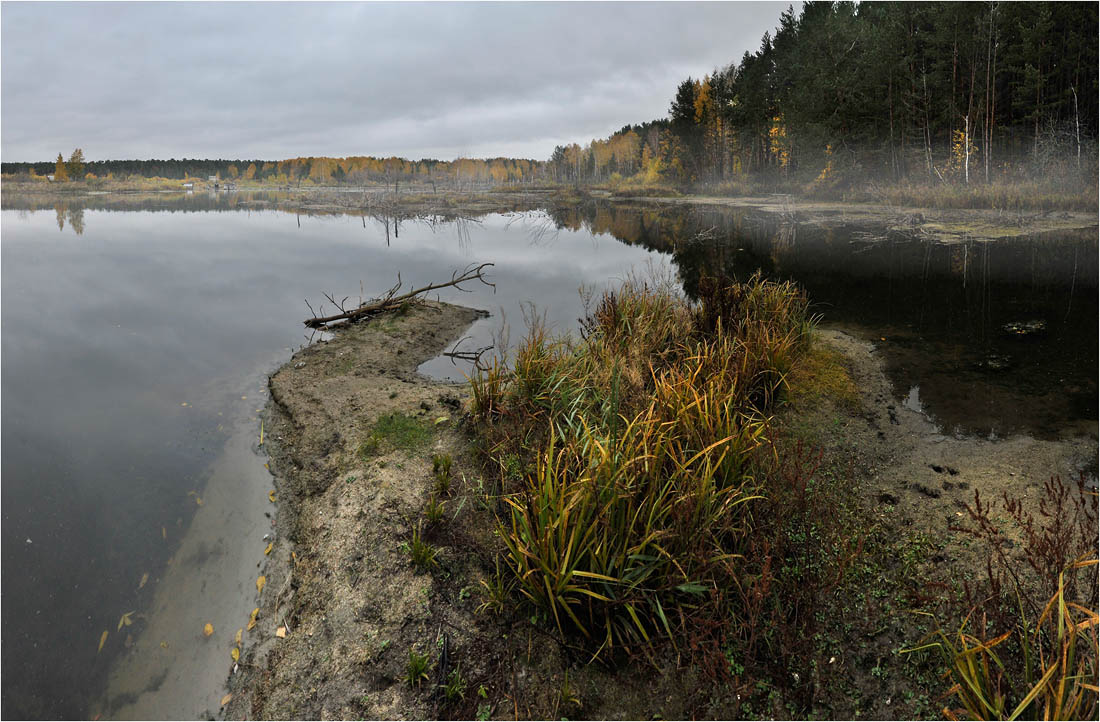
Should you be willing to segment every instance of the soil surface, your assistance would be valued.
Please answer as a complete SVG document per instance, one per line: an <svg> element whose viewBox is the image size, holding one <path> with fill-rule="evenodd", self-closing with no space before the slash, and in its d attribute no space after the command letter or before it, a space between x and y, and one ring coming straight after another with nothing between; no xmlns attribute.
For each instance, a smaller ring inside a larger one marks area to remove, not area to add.
<svg viewBox="0 0 1100 722"><path fill-rule="evenodd" d="M518 618L510 604L496 610L492 603L495 514L502 506L482 466L484 457L461 428L467 386L436 383L415 373L418 365L461 336L478 312L445 304L423 303L338 332L333 340L304 348L271 378L266 440L277 480L278 537L268 563L257 622L229 684L233 697L223 712L225 718L634 718L745 717L737 687L705 679L669 651L651 664L618 660L597 664L560 641L549 620ZM862 508L898 534L918 534L938 540L922 567L952 573L981 564L976 552L951 530L975 495L1037 497L1045 480L1057 473L1068 479L1096 465L1096 434L1046 442L1022 436L994 441L946 436L918 411L907 407L890 387L875 345L835 330L821 330L819 341L840 354L857 391L849 403L793 403L786 423L806 425L834 457L851 457ZM831 657L829 673L840 683L865 679L863 716L905 718L933 712L930 707L898 706L913 681L880 679L881 658L911 630L900 619L895 636L878 642L884 651ZM418 429L413 440L381 435L380 420L396 414ZM436 550L435 559L422 570L410 560L414 531ZM825 695L814 711L821 717L860 713L859 702L837 708ZM454 463L446 486L433 471L433 456L448 456ZM424 513L430 499L444 502L443 519L430 523ZM428 657L424 674L411 670L410 652ZM782 706L764 712L785 717Z"/></svg>

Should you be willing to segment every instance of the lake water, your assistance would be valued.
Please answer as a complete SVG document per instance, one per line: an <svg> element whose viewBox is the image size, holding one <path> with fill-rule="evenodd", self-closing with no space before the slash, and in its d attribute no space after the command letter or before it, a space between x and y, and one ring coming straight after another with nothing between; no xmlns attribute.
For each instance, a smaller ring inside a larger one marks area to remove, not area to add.
<svg viewBox="0 0 1100 722"><path fill-rule="evenodd" d="M528 302L560 331L571 330L585 311L577 287L603 288L633 273L677 273L690 296L701 272L746 275L759 268L772 277L793 279L805 286L824 322L876 341L886 355L897 401L922 409L948 433L1002 436L1019 431L1048 437L1094 429L1097 416L1097 248L1095 231L994 243L942 244L894 235L870 241L865 228L785 225L754 211L660 209L595 203L550 211L486 216L477 221L373 219L354 215L306 215L254 208L247 196L158 196L123 204L104 198L38 208L32 200L5 197L2 215L2 602L3 717L191 717L217 709L234 634L255 604L255 580L275 507L266 498L271 485L257 437L267 375L310 338L302 323L329 293L356 301L386 291L400 273L407 286L437 281L472 263L491 262L495 290L472 283L468 294L444 289L439 297L492 312L469 331L468 349L489 344L505 320L516 342ZM421 368L436 377L462 378L464 369L441 357Z"/></svg>

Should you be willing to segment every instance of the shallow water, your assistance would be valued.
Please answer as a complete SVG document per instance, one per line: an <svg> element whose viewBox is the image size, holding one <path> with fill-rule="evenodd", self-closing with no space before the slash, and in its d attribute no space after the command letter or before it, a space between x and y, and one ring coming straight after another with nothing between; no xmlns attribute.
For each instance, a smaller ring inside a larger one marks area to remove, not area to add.
<svg viewBox="0 0 1100 722"><path fill-rule="evenodd" d="M531 304L557 330L573 330L584 310L578 286L599 290L631 273L676 273L690 296L702 272L744 276L756 270L804 284L825 322L876 340L888 360L897 403L916 404L947 431L997 436L1019 431L1049 435L1096 427L1096 234L949 246L897 236L870 242L859 228L784 225L750 211L696 211L593 204L543 213L491 215L475 221L373 219L350 215L312 216L246 207L247 196L154 196L118 205L116 198L44 207L5 197L2 224L3 717L192 716L216 709L234 635L254 605L256 569L266 544L269 481L257 440L267 374L310 338L303 328L307 297L318 312L332 311L323 292L354 302L390 288L399 273L408 286L438 281L470 263L491 262L495 289L474 283L466 294L448 288L439 297L492 312L471 328L463 349L489 344L506 321L516 342ZM421 367L437 377L461 378L466 368L440 356ZM1033 334L1005 331L1006 324L1038 320L1044 327ZM117 629L121 615L133 611L133 625ZM209 640L201 634L206 620L217 630Z"/></svg>

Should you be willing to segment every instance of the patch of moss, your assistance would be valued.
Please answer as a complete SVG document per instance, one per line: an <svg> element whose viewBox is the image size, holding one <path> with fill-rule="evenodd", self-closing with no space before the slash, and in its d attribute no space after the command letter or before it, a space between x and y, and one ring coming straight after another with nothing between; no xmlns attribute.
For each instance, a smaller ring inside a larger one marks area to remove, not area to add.
<svg viewBox="0 0 1100 722"><path fill-rule="evenodd" d="M789 389L787 398L796 408L819 404L824 401L831 401L837 405L855 411L859 406L859 391L847 368L843 354L818 342L800 359L788 376Z"/></svg>
<svg viewBox="0 0 1100 722"><path fill-rule="evenodd" d="M391 449L396 449L408 452L416 451L429 443L432 438L432 428L426 420L409 416L401 412L395 412L379 418L374 425L368 438L361 443L358 451L360 456L367 458L377 455Z"/></svg>

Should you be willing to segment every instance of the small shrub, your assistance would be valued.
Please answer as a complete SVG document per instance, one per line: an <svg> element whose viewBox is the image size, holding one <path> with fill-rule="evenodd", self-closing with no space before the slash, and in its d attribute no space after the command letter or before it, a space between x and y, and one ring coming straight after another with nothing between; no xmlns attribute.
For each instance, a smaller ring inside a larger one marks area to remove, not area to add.
<svg viewBox="0 0 1100 722"><path fill-rule="evenodd" d="M414 649L410 649L407 663L405 680L410 686L419 687L423 681L429 680L429 672L432 666L429 655L419 653Z"/></svg>
<svg viewBox="0 0 1100 722"><path fill-rule="evenodd" d="M415 567L423 571L427 571L437 564L436 557L437 551L435 547L422 539L419 524L413 531L412 537L410 541L406 546L411 561Z"/></svg>
<svg viewBox="0 0 1100 722"><path fill-rule="evenodd" d="M498 558L495 571L489 578L480 582L484 590L485 601L477 607L477 612L491 611L498 614L503 612L510 596L512 583L506 574L502 572Z"/></svg>
<svg viewBox="0 0 1100 722"><path fill-rule="evenodd" d="M445 683L442 685L445 698L449 701L453 701L457 699L464 699L467 686L467 681L462 676L460 666L457 666L448 673Z"/></svg>
<svg viewBox="0 0 1100 722"><path fill-rule="evenodd" d="M449 492L452 473L451 472L453 460L451 456L447 454L435 454L432 460L437 492L441 494L446 494Z"/></svg>
<svg viewBox="0 0 1100 722"><path fill-rule="evenodd" d="M431 494L424 511L424 516L430 524L435 524L443 519L445 508L445 502L439 501L435 494Z"/></svg>

